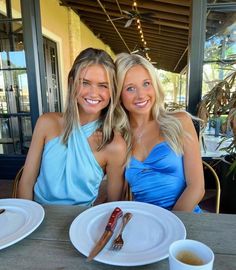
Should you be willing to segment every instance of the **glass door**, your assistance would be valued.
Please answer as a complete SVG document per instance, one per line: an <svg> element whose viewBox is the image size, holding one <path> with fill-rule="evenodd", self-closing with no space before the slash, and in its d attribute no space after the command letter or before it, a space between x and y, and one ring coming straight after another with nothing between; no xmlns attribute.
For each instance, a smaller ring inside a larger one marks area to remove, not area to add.
<svg viewBox="0 0 236 270"><path fill-rule="evenodd" d="M1 33L0 44L0 154L22 154L26 153L31 138L32 132L30 115L29 96L29 92L27 80L27 75L24 46L23 41L22 22L21 18L16 18L12 19L12 9L9 1L6 1L3 7L0 14L0 29Z"/></svg>
<svg viewBox="0 0 236 270"><path fill-rule="evenodd" d="M32 135L32 131L40 114L48 111L45 82L44 59L41 25L40 4L40 0L0 0L0 179L13 179L17 171L24 163L25 157L30 145Z"/></svg>
<svg viewBox="0 0 236 270"><path fill-rule="evenodd" d="M0 29L1 33L0 40L0 154L7 155L26 154L28 150L32 135L32 129L31 118L32 108L30 108L30 95L35 94L29 91L26 59L24 46L22 20L21 18L12 18L12 12L11 1L7 0L1 7L0 20ZM55 112L61 110L58 71L58 63L56 43L46 38L43 38L43 47L45 63L46 92L47 106L47 111Z"/></svg>
<svg viewBox="0 0 236 270"><path fill-rule="evenodd" d="M46 84L46 90L47 102L48 108L50 112L56 112L61 111L60 92L59 88L58 67L58 63L57 50L56 43L49 39L44 37L43 40L44 55L45 61Z"/></svg>

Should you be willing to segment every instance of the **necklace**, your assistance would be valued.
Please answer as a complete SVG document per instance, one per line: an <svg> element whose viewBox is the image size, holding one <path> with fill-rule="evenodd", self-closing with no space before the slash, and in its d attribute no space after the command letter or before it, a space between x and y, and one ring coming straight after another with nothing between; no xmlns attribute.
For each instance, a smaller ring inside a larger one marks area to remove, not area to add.
<svg viewBox="0 0 236 270"><path fill-rule="evenodd" d="M138 131L133 134L133 154L139 157L140 160L144 160L146 157L148 153L146 147L145 143L143 139L145 137L143 137L145 133L145 129L144 129L139 132Z"/></svg>
<svg viewBox="0 0 236 270"><path fill-rule="evenodd" d="M144 128L140 131L136 131L134 135L134 139L136 144L140 144L142 142L142 138L145 132L145 128Z"/></svg>

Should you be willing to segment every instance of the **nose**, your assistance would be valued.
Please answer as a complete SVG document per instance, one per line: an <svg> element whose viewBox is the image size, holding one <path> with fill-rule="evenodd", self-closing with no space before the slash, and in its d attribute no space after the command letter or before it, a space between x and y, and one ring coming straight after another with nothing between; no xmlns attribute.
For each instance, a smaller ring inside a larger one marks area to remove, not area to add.
<svg viewBox="0 0 236 270"><path fill-rule="evenodd" d="M91 84L90 87L90 91L89 91L91 96L96 96L98 92L98 86L96 85Z"/></svg>
<svg viewBox="0 0 236 270"><path fill-rule="evenodd" d="M142 87L138 87L140 88L137 88L136 93L137 93L137 97L140 99L144 98L145 96L145 92Z"/></svg>

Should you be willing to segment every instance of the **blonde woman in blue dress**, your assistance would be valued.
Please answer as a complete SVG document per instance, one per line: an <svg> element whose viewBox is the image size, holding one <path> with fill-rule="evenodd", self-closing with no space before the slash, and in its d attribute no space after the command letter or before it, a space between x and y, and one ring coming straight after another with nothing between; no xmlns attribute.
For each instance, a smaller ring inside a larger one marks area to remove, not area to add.
<svg viewBox="0 0 236 270"><path fill-rule="evenodd" d="M122 194L123 182L123 171L126 158L126 144L120 134L112 128L112 115L114 112L114 98L116 94L114 62L110 56L103 50L88 48L80 53L76 59L68 76L68 93L67 102L64 113L47 113L39 117L32 138L32 140L25 164L23 173L19 183L18 193L18 197L37 201L42 204L69 204L92 205L97 197L100 184L105 174L107 177L107 197L108 201L112 201L119 200Z"/></svg>
<svg viewBox="0 0 236 270"><path fill-rule="evenodd" d="M118 55L115 62L117 70L117 88L118 93L116 102L121 110L116 120L118 125L123 126L123 135L127 142L131 154L125 172L125 176L130 186L134 200L153 204L171 210L175 210L201 212L198 205L204 194L204 180L200 149L196 132L191 118L189 114L185 112L169 112L164 109L164 94L157 76L157 72L151 63L140 55L123 53Z"/></svg>

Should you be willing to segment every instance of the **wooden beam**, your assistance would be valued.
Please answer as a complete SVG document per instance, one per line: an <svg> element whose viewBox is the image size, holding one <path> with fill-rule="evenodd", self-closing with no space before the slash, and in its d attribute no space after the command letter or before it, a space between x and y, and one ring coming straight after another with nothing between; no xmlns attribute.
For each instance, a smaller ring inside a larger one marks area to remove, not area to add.
<svg viewBox="0 0 236 270"><path fill-rule="evenodd" d="M145 29L162 33L166 34L169 33L179 34L182 38L183 39L188 39L188 30L178 29L173 29L172 27L162 26L158 25L153 27L153 25L144 23L142 24L142 28L145 32ZM88 17L81 16L81 19L85 21L85 22L89 22L91 24L98 25L97 20L97 18L91 17L86 16ZM104 26L106 26L110 28L111 23L104 20L99 20L99 25L106 27ZM115 22L116 27L120 28L118 27L124 28L124 22L121 20ZM136 26L132 25L126 29L132 29L131 31L135 29L136 31Z"/></svg>
<svg viewBox="0 0 236 270"><path fill-rule="evenodd" d="M191 0L156 0L158 1L153 0L158 3L159 2L165 3L167 4L171 4L183 6L190 7L191 5Z"/></svg>
<svg viewBox="0 0 236 270"><path fill-rule="evenodd" d="M190 10L190 8L185 6L179 6L176 4L163 3L154 1L139 0L138 3L138 9L139 7L139 6L144 8L157 11L161 11L176 14L189 16ZM126 4L127 4L127 1L125 0L118 0L121 5ZM132 3L131 1L131 5L132 7Z"/></svg>
<svg viewBox="0 0 236 270"><path fill-rule="evenodd" d="M163 40L174 40L175 42L187 45L188 43L188 38L184 37L183 37L180 35L172 35L164 33L160 34L154 31L145 31L147 30L143 31L143 32L145 39L148 38L155 38ZM102 26L98 25L93 29L97 32L105 34L108 33L112 33L113 35L113 31L111 31L111 28L107 26ZM137 30L136 33L133 31L128 30L130 29L124 28L120 29L118 28L120 33L123 34L125 34L131 36L135 36L138 38L141 36ZM92 28L92 26L89 22L89 24Z"/></svg>
<svg viewBox="0 0 236 270"><path fill-rule="evenodd" d="M155 44L160 44L158 43L165 44L171 44L173 48L173 41L174 42L175 42L175 46L174 47L179 48L186 48L187 44L186 42L179 42L178 40L172 41L174 40L169 38L164 38L149 36L145 36L145 39L147 43L147 46L150 46L150 44L154 44L152 45L155 46ZM129 40L136 41L136 43L140 43L141 45L141 41L139 35L135 36L128 33L121 33L121 35L125 40ZM112 38L113 37L117 38L115 34L114 36L114 33L103 31L102 33L101 31L101 36L108 38Z"/></svg>
<svg viewBox="0 0 236 270"><path fill-rule="evenodd" d="M155 25L168 26L173 28L182 29L188 30L189 26L188 24L176 22L173 22L165 20L157 20L149 24L152 25ZM96 15L92 14L84 13L84 11L79 10L76 12L86 20L87 17L93 17ZM98 11L97 11L93 13L102 14L103 14L102 12ZM144 22L143 23L141 19L142 24L147 24L149 23ZM106 16L105 18L104 16L104 20L106 20ZM105 14L103 15L105 16Z"/></svg>
<svg viewBox="0 0 236 270"><path fill-rule="evenodd" d="M182 29L188 29L188 25L189 19L187 18L182 17L181 21L179 17L174 17L170 14L162 15L165 13L158 13L152 17L155 19L151 24L156 24L165 25ZM92 6L77 4L71 4L70 7L76 10L77 13L83 15L87 17L93 17L98 15L96 14L100 14L103 15L104 13L104 17L106 20L106 16L101 8L94 8L94 3ZM121 15L118 11L110 10L106 9L107 12L111 18L117 18L121 16ZM128 19L124 19L125 22ZM149 22L144 22L147 23Z"/></svg>
<svg viewBox="0 0 236 270"><path fill-rule="evenodd" d="M176 14L161 11L153 10L146 9L142 7L141 6L138 10L140 14L145 14L145 12L151 12L154 14L150 16L150 18L157 19L161 19L185 23L189 23L189 16ZM69 5L72 7L79 10L82 10L90 12L96 12L94 9L95 4L93 1L92 3L88 2L85 3L79 2ZM115 4L107 3L104 5L107 12L112 18L117 18L121 16L122 16L119 11L118 6ZM124 16L128 19L127 15L122 15ZM131 11L133 9L129 8L131 9L127 11ZM100 6L99 9L101 9Z"/></svg>

